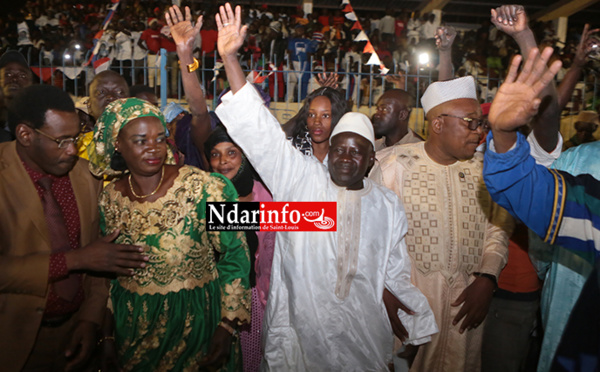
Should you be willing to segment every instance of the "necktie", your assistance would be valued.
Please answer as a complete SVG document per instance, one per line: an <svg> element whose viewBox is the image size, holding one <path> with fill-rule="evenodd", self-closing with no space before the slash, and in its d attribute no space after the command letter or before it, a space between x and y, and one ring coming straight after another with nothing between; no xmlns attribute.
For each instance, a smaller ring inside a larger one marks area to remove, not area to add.
<svg viewBox="0 0 600 372"><path fill-rule="evenodd" d="M52 186L53 180L48 177L44 177L36 181L43 189L42 203L50 240L52 253L62 253L70 250L70 246L68 232L62 211L52 192ZM73 300L79 289L81 279L79 274L70 274L68 277L57 281L53 283L53 290L58 296L70 302Z"/></svg>

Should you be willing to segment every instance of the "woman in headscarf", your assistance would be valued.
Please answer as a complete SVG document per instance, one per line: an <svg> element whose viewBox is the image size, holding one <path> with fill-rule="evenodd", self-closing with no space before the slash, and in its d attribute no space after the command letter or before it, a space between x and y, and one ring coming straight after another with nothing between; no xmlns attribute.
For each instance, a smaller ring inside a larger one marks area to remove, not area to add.
<svg viewBox="0 0 600 372"><path fill-rule="evenodd" d="M105 236L119 229L118 242L143 246L149 259L145 268L136 271L134 276L117 278L111 281L109 308L114 316L114 335L107 332L102 340L106 360L117 349L119 363L124 370L153 371L197 370L210 365L216 370L238 371L241 367L241 357L236 335L238 325L249 321L250 294L248 290L249 254L243 232L206 232L205 227L206 201L237 201L237 193L229 181L221 175L206 173L194 167L176 165L166 142L167 133L165 120L158 108L143 100L130 98L115 101L108 105L96 124L93 141L90 146L90 170L97 176L118 176L105 188L99 197L100 225Z"/></svg>
<svg viewBox="0 0 600 372"><path fill-rule="evenodd" d="M250 283L252 290L252 317L250 326L244 326L240 334L243 359L243 372L255 372L259 370L262 357L261 340L262 321L267 301L275 242L275 231L246 231L246 236L250 250L253 263L250 278ZM206 141L204 147L211 170L224 175L232 182L238 193L240 201L255 202L267 202L272 201L272 196L266 187L259 180L250 163L240 148L235 144L222 125L218 125Z"/></svg>

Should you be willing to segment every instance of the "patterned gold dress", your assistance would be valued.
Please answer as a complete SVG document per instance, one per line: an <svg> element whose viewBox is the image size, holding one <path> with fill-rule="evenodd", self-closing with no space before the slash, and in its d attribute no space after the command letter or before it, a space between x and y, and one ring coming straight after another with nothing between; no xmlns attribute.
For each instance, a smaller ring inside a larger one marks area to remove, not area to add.
<svg viewBox="0 0 600 372"><path fill-rule="evenodd" d="M119 228L121 233L115 242L145 246L149 259L146 268L137 270L133 277L120 277L112 281L109 307L113 311L115 322L115 337L121 365L127 371L198 371L198 362L209 351L211 338L221 318L249 321L250 296L248 277L250 266L249 252L242 232L205 232L206 201L234 201L238 198L235 189L227 179L219 174L211 174L184 165L166 195L153 202L140 203L132 201L114 189L114 183L109 184L101 194L99 202L102 232L106 235ZM235 338L230 358L220 370L230 371L241 370L241 355L238 342ZM216 260L215 251L221 259Z"/></svg>

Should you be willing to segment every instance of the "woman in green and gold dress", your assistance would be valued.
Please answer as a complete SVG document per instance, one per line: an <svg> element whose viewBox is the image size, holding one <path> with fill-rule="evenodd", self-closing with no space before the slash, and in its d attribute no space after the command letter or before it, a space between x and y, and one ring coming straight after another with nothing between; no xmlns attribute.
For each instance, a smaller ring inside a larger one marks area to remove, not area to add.
<svg viewBox="0 0 600 372"><path fill-rule="evenodd" d="M166 144L167 132L164 118L158 109L146 101L131 98L117 100L108 106L98 121L94 133L94 140L88 149L91 171L96 175L119 176L104 189L99 200L102 233L106 236L120 230L116 242L143 246L148 260L145 268L137 270L130 276L119 277L111 281L109 308L114 316L114 336L107 333L101 341L108 360L111 351L116 350L120 367L128 371L182 371L203 369L233 371L241 369L241 357L236 332L237 325L249 321L250 298L248 278L250 263L248 251L243 232L207 232L205 228L206 201L236 201L238 195L229 180L219 174L210 174L189 166L176 166Z"/></svg>

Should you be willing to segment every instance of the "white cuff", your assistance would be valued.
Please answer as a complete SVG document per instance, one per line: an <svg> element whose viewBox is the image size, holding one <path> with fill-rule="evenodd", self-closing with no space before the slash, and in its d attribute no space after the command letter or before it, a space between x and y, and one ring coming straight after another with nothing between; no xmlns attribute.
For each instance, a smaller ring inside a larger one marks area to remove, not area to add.
<svg viewBox="0 0 600 372"><path fill-rule="evenodd" d="M558 139L556 148L551 152L549 153L542 148L537 141L532 131L528 136L527 140L530 145L530 153L532 157L536 160L536 163L545 167L549 167L561 154L563 145L563 139L560 133L558 133Z"/></svg>
<svg viewBox="0 0 600 372"><path fill-rule="evenodd" d="M493 137L489 142L487 146L488 146L488 150L493 151L491 152L496 152ZM515 142L507 152L511 151L516 148L517 144L518 141L515 141Z"/></svg>

